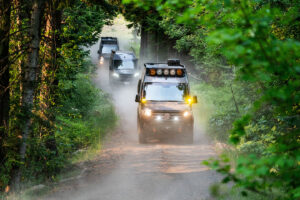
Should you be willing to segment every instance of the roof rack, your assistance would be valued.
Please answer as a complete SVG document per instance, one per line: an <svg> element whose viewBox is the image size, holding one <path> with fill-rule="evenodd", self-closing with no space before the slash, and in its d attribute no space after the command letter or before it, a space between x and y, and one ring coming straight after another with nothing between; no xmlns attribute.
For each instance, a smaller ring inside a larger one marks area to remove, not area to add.
<svg viewBox="0 0 300 200"><path fill-rule="evenodd" d="M117 40L117 38L115 37L101 37L101 40Z"/></svg>
<svg viewBox="0 0 300 200"><path fill-rule="evenodd" d="M185 66L181 64L179 59L169 59L168 58L167 63L146 63L144 64L145 68L173 68L175 67L178 68L176 67L181 68L185 68Z"/></svg>
<svg viewBox="0 0 300 200"><path fill-rule="evenodd" d="M178 59L168 59L167 62L168 65L171 66L178 66L179 65L180 67L181 63L180 65L180 60Z"/></svg>

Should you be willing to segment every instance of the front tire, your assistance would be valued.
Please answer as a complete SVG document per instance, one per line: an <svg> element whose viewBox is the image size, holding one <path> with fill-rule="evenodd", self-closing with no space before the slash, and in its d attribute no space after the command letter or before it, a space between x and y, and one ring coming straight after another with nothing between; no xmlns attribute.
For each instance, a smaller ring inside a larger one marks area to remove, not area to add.
<svg viewBox="0 0 300 200"><path fill-rule="evenodd" d="M194 140L194 131L193 126L191 129L190 127L185 135L184 133L184 137L183 140L185 144L193 144Z"/></svg>
<svg viewBox="0 0 300 200"><path fill-rule="evenodd" d="M138 127L138 133L139 143L142 144L146 144L147 142L147 138L145 130L142 130L139 120L138 121L137 123Z"/></svg>
<svg viewBox="0 0 300 200"><path fill-rule="evenodd" d="M110 74L109 76L109 83L110 87L114 88L115 86L115 82L111 76Z"/></svg>

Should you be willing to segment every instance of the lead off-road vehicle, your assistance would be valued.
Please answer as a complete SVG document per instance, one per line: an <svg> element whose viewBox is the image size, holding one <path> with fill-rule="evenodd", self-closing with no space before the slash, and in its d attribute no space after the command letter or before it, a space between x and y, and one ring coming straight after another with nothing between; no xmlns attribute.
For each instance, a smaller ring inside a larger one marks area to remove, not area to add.
<svg viewBox="0 0 300 200"><path fill-rule="evenodd" d="M186 69L184 65L180 64L180 61L175 59L169 59L167 63L145 63L142 78L138 82L137 94L135 100L135 101L139 103L137 112L137 122L139 138L139 143L146 143L150 137L169 138L177 138L186 143L193 143L194 119L192 109L192 104L197 103L197 97L190 94L189 83Z"/></svg>

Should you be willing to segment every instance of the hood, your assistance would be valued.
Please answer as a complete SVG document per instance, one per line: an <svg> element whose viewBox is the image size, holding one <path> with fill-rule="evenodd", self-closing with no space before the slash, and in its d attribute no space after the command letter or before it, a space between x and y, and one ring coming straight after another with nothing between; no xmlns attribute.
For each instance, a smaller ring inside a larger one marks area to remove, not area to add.
<svg viewBox="0 0 300 200"><path fill-rule="evenodd" d="M103 56L105 58L110 58L111 53L102 53L101 56Z"/></svg>
<svg viewBox="0 0 300 200"><path fill-rule="evenodd" d="M154 112L182 112L191 109L189 105L183 102L148 102L144 105L145 107L150 109Z"/></svg>
<svg viewBox="0 0 300 200"><path fill-rule="evenodd" d="M123 75L128 74L134 74L135 72L135 70L133 69L118 69L120 70L115 70L120 74L125 74Z"/></svg>

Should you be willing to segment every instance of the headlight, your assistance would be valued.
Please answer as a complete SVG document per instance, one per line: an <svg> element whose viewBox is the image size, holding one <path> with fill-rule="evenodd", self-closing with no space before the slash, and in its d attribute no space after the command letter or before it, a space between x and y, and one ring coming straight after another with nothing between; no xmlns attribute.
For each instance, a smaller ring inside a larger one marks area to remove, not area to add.
<svg viewBox="0 0 300 200"><path fill-rule="evenodd" d="M162 120L162 116L156 116L156 120L159 121L161 121Z"/></svg>
<svg viewBox="0 0 300 200"><path fill-rule="evenodd" d="M134 75L134 77L138 77L139 76L139 72L136 72Z"/></svg>
<svg viewBox="0 0 300 200"><path fill-rule="evenodd" d="M152 115L152 111L151 110L146 108L145 110L144 108L144 114L145 116L150 117Z"/></svg>
<svg viewBox="0 0 300 200"><path fill-rule="evenodd" d="M185 111L183 114L184 117L189 117L191 114L191 112L189 111Z"/></svg>
<svg viewBox="0 0 300 200"><path fill-rule="evenodd" d="M103 64L104 62L104 57L102 55L100 58L100 64Z"/></svg>
<svg viewBox="0 0 300 200"><path fill-rule="evenodd" d="M115 72L114 71L112 75L117 78L119 78L119 74Z"/></svg>

